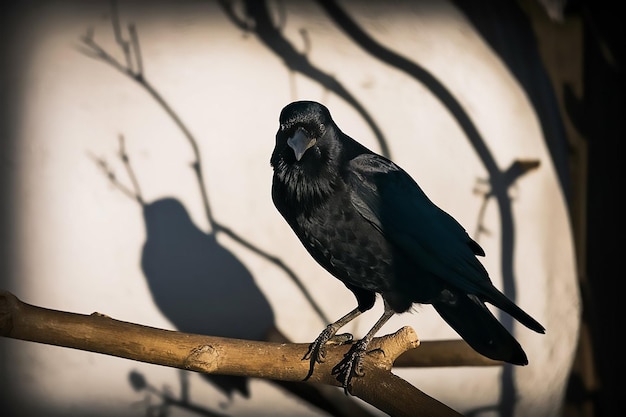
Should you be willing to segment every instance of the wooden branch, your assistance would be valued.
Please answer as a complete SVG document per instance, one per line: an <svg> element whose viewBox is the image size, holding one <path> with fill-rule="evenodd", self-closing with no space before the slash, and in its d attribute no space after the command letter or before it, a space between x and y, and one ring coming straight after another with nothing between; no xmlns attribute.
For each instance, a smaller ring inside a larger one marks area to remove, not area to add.
<svg viewBox="0 0 626 417"><path fill-rule="evenodd" d="M463 340L440 340L438 341L422 341L420 345L419 349L408 350L402 353L394 363L394 367L446 367L469 366L502 366L505 362L490 359L478 353Z"/></svg>
<svg viewBox="0 0 626 417"><path fill-rule="evenodd" d="M0 336L100 353L143 362L206 373L244 376L286 381L301 381L308 374L309 362L301 360L308 348L308 344L261 342L197 335L154 328L116 320L99 313L85 315L42 308L26 304L9 292L0 291ZM352 378L352 394L393 416L458 416L458 413L424 393L390 372L393 363L400 354L419 345L418 337L411 328L405 327L393 334L374 339L370 346L373 350L365 359L363 364L365 376ZM318 364L308 382L340 386L339 382L331 375L331 370L349 349L348 345L328 345L325 362Z"/></svg>

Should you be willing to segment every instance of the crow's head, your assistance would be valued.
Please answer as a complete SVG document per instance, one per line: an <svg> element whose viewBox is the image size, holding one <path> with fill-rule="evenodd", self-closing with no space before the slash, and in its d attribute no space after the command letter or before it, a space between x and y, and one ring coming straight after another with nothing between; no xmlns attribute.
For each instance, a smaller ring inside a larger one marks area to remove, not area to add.
<svg viewBox="0 0 626 417"><path fill-rule="evenodd" d="M289 165L312 166L326 164L333 160L339 149L339 144L336 138L338 130L331 117L330 113L326 107L319 103L311 101L296 101L285 106L281 112L279 119L280 126L276 136L276 145L271 160L272 166L276 167L279 162Z"/></svg>
<svg viewBox="0 0 626 417"><path fill-rule="evenodd" d="M283 108L279 118L280 126L276 136L276 142L270 162L274 170L273 193L275 203L281 206L286 202L290 205L296 205L306 211L327 198L333 191L337 180L342 150L342 134L332 119L330 113L326 107L314 101L297 101L289 104Z"/></svg>

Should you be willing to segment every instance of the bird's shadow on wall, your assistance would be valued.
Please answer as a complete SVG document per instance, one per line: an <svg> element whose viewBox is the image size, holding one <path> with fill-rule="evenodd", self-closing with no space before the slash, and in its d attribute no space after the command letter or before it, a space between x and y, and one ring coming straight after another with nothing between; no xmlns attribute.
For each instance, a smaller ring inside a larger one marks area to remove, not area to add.
<svg viewBox="0 0 626 417"><path fill-rule="evenodd" d="M96 158L96 162L112 183L140 206L145 228L146 239L141 251L141 267L154 302L164 316L181 332L249 340L264 340L266 335L274 326L274 313L268 301L257 285L251 273L233 253L220 244L213 232L204 232L193 221L183 203L176 198L168 197L149 202L144 199L140 189L138 177L132 168L130 156L126 152L123 136L120 136L120 155L133 187L126 186L103 158ZM236 393L249 398L248 379L243 377L201 374L223 394L230 398Z"/></svg>
<svg viewBox="0 0 626 417"><path fill-rule="evenodd" d="M267 300L256 284L250 271L228 250L219 243L214 233L206 233L195 225L183 204L175 198L163 198L142 206L146 235L146 240L141 252L141 267L147 281L153 300L162 313L182 332L250 340L263 340L267 332L274 324L274 314ZM247 380L239 376L202 375L229 397L234 391L249 397Z"/></svg>

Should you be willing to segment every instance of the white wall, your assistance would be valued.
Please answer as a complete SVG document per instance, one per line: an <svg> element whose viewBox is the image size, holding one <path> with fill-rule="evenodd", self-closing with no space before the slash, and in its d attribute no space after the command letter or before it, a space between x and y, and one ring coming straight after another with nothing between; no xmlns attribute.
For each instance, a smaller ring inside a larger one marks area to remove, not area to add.
<svg viewBox="0 0 626 417"><path fill-rule="evenodd" d="M125 60L112 35L109 2L69 3L49 2L27 14L20 26L22 66L15 155L5 156L6 168L15 178L15 223L13 275L0 284L26 302L50 308L88 314L97 311L122 320L165 328L256 338L272 323L295 342L311 342L326 324L283 269L220 232L213 242L197 179L189 164L195 160L190 143L172 118L144 88L103 61L86 55L80 39L92 27L94 40L121 62ZM177 114L198 144L213 218L262 251L280 258L296 275L331 321L355 307L354 297L310 258L270 202L271 170L269 162L281 107L297 98L324 102L343 131L377 151L381 149L371 127L350 103L318 80L293 70L253 32L241 31L215 1L152 5L120 2L121 24L137 24L145 77ZM514 222L512 269L517 303L547 328L545 336L516 325L513 331L529 356L530 365L511 369L517 393L516 415L557 416L577 337L579 308L571 234L565 204L535 111L515 78L458 10L445 2L347 3L340 4L377 41L434 75L463 107L500 171L519 159L539 160L540 167L520 177L508 190ZM268 2L274 20L282 22L281 35L317 69L345 88L371 116L389 146L392 158L414 176L429 196L476 236L479 221L488 232L477 237L487 253L484 263L498 287L503 288L501 216L495 199L488 200L484 219L479 220L489 171L456 118L428 85L367 53L336 26L316 3ZM180 371L62 348L2 339L4 375L12 409L23 415L100 415L135 416L145 414L146 391L135 392L128 381L130 371L140 372L155 388L180 392ZM495 415L504 380L501 368L397 369L397 373L428 394L462 412L484 407L491 410L479 415ZM188 375L193 403L228 415L319 415L317 411L262 380L249 381L250 398L234 393L231 398L197 374ZM429 306L416 306L414 313L394 317L382 330L389 333L404 325L413 325L422 341L458 337ZM133 188L119 156L118 136L122 135L146 205L170 197L148 212L109 181L94 159L105 159L121 183ZM383 310L379 304L347 329L362 337ZM144 219L155 233L144 256L149 270L142 269L142 254L147 237ZM195 415L174 407L171 416ZM237 2L236 15L243 19L244 9Z"/></svg>

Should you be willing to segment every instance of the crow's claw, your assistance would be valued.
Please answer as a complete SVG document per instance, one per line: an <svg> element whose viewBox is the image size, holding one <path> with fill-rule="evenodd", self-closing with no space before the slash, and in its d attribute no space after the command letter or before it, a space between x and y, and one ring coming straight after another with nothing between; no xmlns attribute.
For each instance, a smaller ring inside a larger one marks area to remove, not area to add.
<svg viewBox="0 0 626 417"><path fill-rule="evenodd" d="M326 354L325 345L328 340L326 337L322 337L324 334L320 334L316 340L309 345L307 352L302 359L305 360L309 360L312 362L322 363L324 360Z"/></svg>
<svg viewBox="0 0 626 417"><path fill-rule="evenodd" d="M364 373L362 365L362 361L367 351L367 342L363 340L360 340L354 344L348 352L344 356L341 362L332 369L332 374L337 376L337 380L341 383L345 393L349 395L350 383L353 376L362 377Z"/></svg>
<svg viewBox="0 0 626 417"><path fill-rule="evenodd" d="M338 335L335 336L336 328L329 324L320 334L309 346L307 352L302 359L310 361L309 371L304 379L307 380L313 373L315 363L321 363L325 362L326 352L325 344L329 343L334 344L344 344L353 341L353 336L347 333Z"/></svg>

